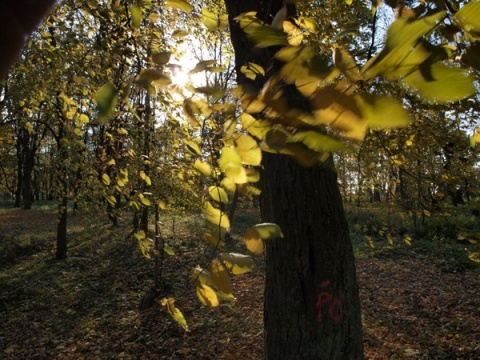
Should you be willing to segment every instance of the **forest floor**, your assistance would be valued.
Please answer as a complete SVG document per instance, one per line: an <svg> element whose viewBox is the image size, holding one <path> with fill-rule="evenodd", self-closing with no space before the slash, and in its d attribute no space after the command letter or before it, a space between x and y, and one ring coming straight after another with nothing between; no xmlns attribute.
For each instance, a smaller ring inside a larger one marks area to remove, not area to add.
<svg viewBox="0 0 480 360"><path fill-rule="evenodd" d="M166 293L160 296L173 296L188 322L189 332L185 331L173 321L159 302L144 310L139 310L140 299L153 284L153 263L141 257L126 220L119 228L112 228L103 217L95 214L70 216L69 225L69 259L54 262L55 210L0 210L0 358L13 359L226 359L258 360L262 358L263 329L262 325L263 287L264 278L262 260L253 272L233 278L236 303L225 303L213 309L203 307L197 300L189 275L191 267L208 262L209 255L202 252L202 241L194 231L202 223L200 218L169 217L162 226L163 234L175 251L175 256L166 258L163 271ZM447 271L415 253L402 252L398 254L391 252L383 256L361 256L356 260L363 314L365 353L367 359L477 359L480 355L480 270Z"/></svg>

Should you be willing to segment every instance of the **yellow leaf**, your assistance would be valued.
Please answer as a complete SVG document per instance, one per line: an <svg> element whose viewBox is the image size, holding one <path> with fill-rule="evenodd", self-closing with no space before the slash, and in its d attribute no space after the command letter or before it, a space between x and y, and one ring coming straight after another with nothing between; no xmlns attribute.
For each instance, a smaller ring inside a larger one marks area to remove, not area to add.
<svg viewBox="0 0 480 360"><path fill-rule="evenodd" d="M343 151L347 148L344 143L333 138L323 133L313 130L309 130L307 131L297 131L290 137L286 141L290 143L301 142L310 149L317 152L334 152Z"/></svg>
<svg viewBox="0 0 480 360"><path fill-rule="evenodd" d="M203 238L213 246L221 250L224 248L225 244L225 243L222 239L208 231L203 234Z"/></svg>
<svg viewBox="0 0 480 360"><path fill-rule="evenodd" d="M197 265L192 271L191 276L192 280L198 285L207 285L211 287L214 286L213 282L211 278L211 275L209 271L201 268L201 267Z"/></svg>
<svg viewBox="0 0 480 360"><path fill-rule="evenodd" d="M158 205L161 210L165 210L167 206L166 202L164 201L160 201L159 200Z"/></svg>
<svg viewBox="0 0 480 360"><path fill-rule="evenodd" d="M411 246L411 244L412 238L409 236L407 234L404 238L404 242L408 245Z"/></svg>
<svg viewBox="0 0 480 360"><path fill-rule="evenodd" d="M226 178L222 179L221 183L220 185L228 192L226 193L234 194L236 190L236 185L230 178L224 177ZM247 172L247 177L248 175L248 170Z"/></svg>
<svg viewBox="0 0 480 360"><path fill-rule="evenodd" d="M333 54L333 58L335 66L348 78L352 81L357 81L361 78L360 69L355 60L351 54L345 49L337 46L334 50Z"/></svg>
<svg viewBox="0 0 480 360"><path fill-rule="evenodd" d="M480 263L480 251L478 252L473 252L469 254L468 258L472 261L478 263Z"/></svg>
<svg viewBox="0 0 480 360"><path fill-rule="evenodd" d="M229 200L226 192L222 187L214 186L210 186L208 190L210 196L214 201L222 203L228 203Z"/></svg>
<svg viewBox="0 0 480 360"><path fill-rule="evenodd" d="M371 248L375 248L375 243L372 237L370 236L366 236L368 235L364 236L364 239L368 241Z"/></svg>
<svg viewBox="0 0 480 360"><path fill-rule="evenodd" d="M166 9L171 8L177 9L186 12L190 12L194 9L193 8L187 1L183 0L166 0L164 4L164 6Z"/></svg>
<svg viewBox="0 0 480 360"><path fill-rule="evenodd" d="M259 171L254 168L247 168L246 171L248 183L254 183L259 181L260 179L260 175Z"/></svg>
<svg viewBox="0 0 480 360"><path fill-rule="evenodd" d="M389 233L387 236L388 243L392 246L393 246L394 242L393 238Z"/></svg>
<svg viewBox="0 0 480 360"><path fill-rule="evenodd" d="M144 231L142 230L139 231L134 234L134 236L135 238L140 241L141 240L145 239L146 235Z"/></svg>
<svg viewBox="0 0 480 360"><path fill-rule="evenodd" d="M227 295L232 294L233 288L230 281L230 278L225 268L222 264L218 259L213 259L211 265L211 278L217 289L221 291L223 294Z"/></svg>
<svg viewBox="0 0 480 360"><path fill-rule="evenodd" d="M288 34L287 35L287 40L289 44L290 45L295 46L299 46L302 44L303 38L303 34L301 30L295 25L289 21L284 21L283 24L283 31Z"/></svg>
<svg viewBox="0 0 480 360"><path fill-rule="evenodd" d="M107 196L105 197L107 201L108 201L110 205L114 206L117 202L116 198L113 196Z"/></svg>
<svg viewBox="0 0 480 360"><path fill-rule="evenodd" d="M256 255L260 255L262 254L264 250L264 246L263 241L259 234L255 228L248 228L245 233L244 238L244 242L247 248L252 254Z"/></svg>
<svg viewBox="0 0 480 360"><path fill-rule="evenodd" d="M156 53L152 54L152 59L155 64L160 65L164 65L168 63L172 54L172 53L168 51L169 52Z"/></svg>
<svg viewBox="0 0 480 360"><path fill-rule="evenodd" d="M243 134L237 137L234 141L235 145L235 149L240 157L242 163L249 165L256 166L260 165L262 157L261 150L258 145L257 141L249 135Z"/></svg>
<svg viewBox="0 0 480 360"><path fill-rule="evenodd" d="M151 180L149 176L147 175L146 174L144 171L140 171L139 175L141 179L145 182L147 186L150 186L151 184Z"/></svg>
<svg viewBox="0 0 480 360"><path fill-rule="evenodd" d="M164 252L169 255L172 256L176 255L175 254L174 249L169 246L165 246L164 248Z"/></svg>
<svg viewBox="0 0 480 360"><path fill-rule="evenodd" d="M189 34L190 33L183 30L179 29L172 31L172 38L181 38L185 37L189 35Z"/></svg>
<svg viewBox="0 0 480 360"><path fill-rule="evenodd" d="M272 223L261 223L263 224L258 224L254 226L255 229L260 237L260 238L265 239L263 240L268 239L283 238L283 234L280 227L276 224Z"/></svg>
<svg viewBox="0 0 480 360"><path fill-rule="evenodd" d="M217 295L213 289L207 285L204 285L200 284L202 285L197 285L196 290L197 296L202 304L207 305L205 306L215 307L219 305L219 303Z"/></svg>
<svg viewBox="0 0 480 360"><path fill-rule="evenodd" d="M145 206L151 206L151 204L150 200L143 195L144 194L139 194L139 198L141 203Z"/></svg>
<svg viewBox="0 0 480 360"><path fill-rule="evenodd" d="M358 140L363 140L368 126L367 121L362 116L361 111L355 99L354 95L349 94L344 85L339 84L327 86L321 89L316 92L312 100L313 112L316 120L321 124L325 124L342 132L343 136Z"/></svg>
<svg viewBox="0 0 480 360"><path fill-rule="evenodd" d="M201 174L205 176L210 176L211 174L211 168L209 164L201 161L202 160L196 159L194 165L194 169Z"/></svg>
<svg viewBox="0 0 480 360"><path fill-rule="evenodd" d="M117 91L114 85L110 83L107 83L102 86L97 92L95 96L95 101L97 105L99 113L99 117L102 118L112 115L117 102L116 95L117 95Z"/></svg>
<svg viewBox="0 0 480 360"><path fill-rule="evenodd" d="M85 114L81 114L78 118L78 120L77 120L80 124L84 124L89 123L89 117Z"/></svg>
<svg viewBox="0 0 480 360"><path fill-rule="evenodd" d="M196 73L201 72L206 70L211 66L216 64L218 62L215 60L204 60L199 62L195 65L195 67L188 73Z"/></svg>
<svg viewBox="0 0 480 360"><path fill-rule="evenodd" d="M222 149L221 155L218 163L220 168L228 178L230 178L234 183L238 184L247 183L247 178L245 169L241 163L241 159L238 153L232 148L225 145Z"/></svg>
<svg viewBox="0 0 480 360"><path fill-rule="evenodd" d="M226 266L233 274L237 275L249 272L255 267L254 262L252 256L235 253L223 253L220 255Z"/></svg>
<svg viewBox="0 0 480 360"><path fill-rule="evenodd" d="M264 76L265 74L263 67L254 63L248 62L247 64L242 66L240 70L242 74L243 74L248 78L252 80L255 80L256 76L260 75Z"/></svg>
<svg viewBox="0 0 480 360"><path fill-rule="evenodd" d="M130 10L132 21L132 25L133 27L138 29L140 26L143 19L142 10L138 6L134 5L132 5Z"/></svg>
<svg viewBox="0 0 480 360"><path fill-rule="evenodd" d="M428 210L424 209L426 210L423 210L423 214L427 217L430 217L431 215L431 214Z"/></svg>
<svg viewBox="0 0 480 360"><path fill-rule="evenodd" d="M261 194L261 190L253 186L247 186L246 189L247 193L252 195L255 196L259 196Z"/></svg>
<svg viewBox="0 0 480 360"><path fill-rule="evenodd" d="M230 228L230 222L227 215L219 209L214 207L209 201L205 201L203 204L203 212L205 216L207 221L214 225L219 226L222 228L226 229Z"/></svg>
<svg viewBox="0 0 480 360"><path fill-rule="evenodd" d="M185 141L185 145L187 148L192 154L200 156L201 155L201 151L197 143L193 141Z"/></svg>
<svg viewBox="0 0 480 360"><path fill-rule="evenodd" d="M259 140L265 140L267 132L271 129L271 125L268 121L264 120L257 120L251 115L247 113L242 113L240 116L240 121L244 129L251 135Z"/></svg>
<svg viewBox="0 0 480 360"><path fill-rule="evenodd" d="M184 330L189 331L188 326L186 321L183 315L179 309L174 306L175 299L173 298L165 298L161 300L161 304L166 307L168 312L175 322L176 321Z"/></svg>
<svg viewBox="0 0 480 360"><path fill-rule="evenodd" d="M202 8L202 13L201 20L202 22L209 31L215 31L218 27L218 20L216 14L206 8Z"/></svg>

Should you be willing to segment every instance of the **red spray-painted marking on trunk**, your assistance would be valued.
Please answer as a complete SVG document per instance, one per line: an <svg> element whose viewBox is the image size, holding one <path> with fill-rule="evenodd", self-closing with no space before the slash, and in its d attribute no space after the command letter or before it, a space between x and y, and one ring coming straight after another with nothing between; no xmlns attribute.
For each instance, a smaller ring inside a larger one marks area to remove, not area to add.
<svg viewBox="0 0 480 360"><path fill-rule="evenodd" d="M330 292L326 291L321 291L317 297L316 308L318 309L317 318L318 322L323 323L324 319L324 312L328 313L328 317L336 323L340 323L343 319L343 305L340 299L334 297ZM320 288L324 289L330 285L330 280L325 280L320 283ZM328 311L324 310L328 307Z"/></svg>

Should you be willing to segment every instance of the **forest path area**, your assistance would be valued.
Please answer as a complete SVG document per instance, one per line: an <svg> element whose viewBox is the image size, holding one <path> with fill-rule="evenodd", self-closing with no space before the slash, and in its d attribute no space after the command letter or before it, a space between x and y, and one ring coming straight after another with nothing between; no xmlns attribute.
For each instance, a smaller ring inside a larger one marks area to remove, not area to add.
<svg viewBox="0 0 480 360"><path fill-rule="evenodd" d="M198 250L202 240L194 232L196 224L180 218L165 225L164 234L177 255L165 259L163 296L172 296L188 322L188 333L173 322L158 300L150 309L139 310L140 299L153 284L153 263L141 257L126 220L121 228L114 228L94 214L70 216L69 229L70 257L65 261L54 261L55 212L51 210L1 210L0 218L0 358L13 359L110 359L229 359L256 360L262 358L263 327L262 322L264 268L260 260L254 272L233 278L236 303L223 303L215 309L204 308L197 300L190 278L191 267L209 260L209 251L202 255ZM365 349L366 359L476 359L480 353L480 271L446 272L436 265L413 254L402 253L397 255L358 258L357 267L363 311Z"/></svg>

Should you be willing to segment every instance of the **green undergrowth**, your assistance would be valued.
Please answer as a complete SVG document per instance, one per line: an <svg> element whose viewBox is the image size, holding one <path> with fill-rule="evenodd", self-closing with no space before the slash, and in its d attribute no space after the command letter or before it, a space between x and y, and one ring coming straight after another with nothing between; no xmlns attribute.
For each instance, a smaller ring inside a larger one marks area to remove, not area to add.
<svg viewBox="0 0 480 360"><path fill-rule="evenodd" d="M388 257L392 258L409 257L415 257L435 264L444 272L460 272L468 270L480 271L480 264L474 259L479 250L480 219L465 208L451 209L453 211L426 216L422 213L403 212L398 209L394 209L385 204L379 204L374 206L358 207L346 207L351 236L357 258L375 258Z"/></svg>

